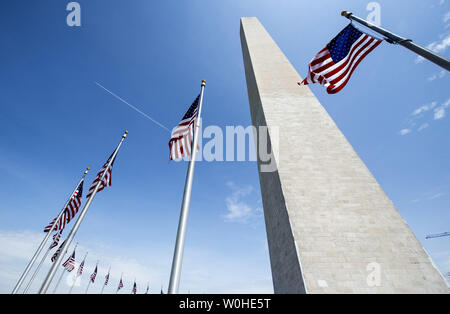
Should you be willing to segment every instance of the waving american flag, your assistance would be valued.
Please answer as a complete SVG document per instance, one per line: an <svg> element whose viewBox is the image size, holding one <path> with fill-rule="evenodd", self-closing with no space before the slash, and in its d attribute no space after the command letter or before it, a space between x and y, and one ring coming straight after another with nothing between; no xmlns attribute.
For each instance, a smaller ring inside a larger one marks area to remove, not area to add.
<svg viewBox="0 0 450 314"><path fill-rule="evenodd" d="M65 228L66 224L70 222L72 218L76 215L81 205L82 199L83 185L84 179L79 185L71 197L71 199L64 212L56 224L53 230L61 230ZM44 232L49 232L51 228L57 217L44 228Z"/></svg>
<svg viewBox="0 0 450 314"><path fill-rule="evenodd" d="M187 156L191 155L191 149L194 136L195 123L197 119L198 113L198 107L199 103L200 95L198 95L180 122L177 126L173 128L170 141L169 142L170 156L170 160L178 159Z"/></svg>
<svg viewBox="0 0 450 314"><path fill-rule="evenodd" d="M353 72L361 61L373 50L381 43L381 40L377 39L358 30L351 24L345 28L313 58L309 65L309 70L308 75L303 81L298 83L300 85L306 85L315 83L319 83L327 88L327 93L334 94L340 91L347 83Z"/></svg>
<svg viewBox="0 0 450 314"><path fill-rule="evenodd" d="M71 256L64 262L62 266L69 272L71 272L75 267L75 250L74 250Z"/></svg>
<svg viewBox="0 0 450 314"><path fill-rule="evenodd" d="M50 247L50 249L52 249L58 245L61 235L63 230L61 230L57 232L53 235L53 241Z"/></svg>
<svg viewBox="0 0 450 314"><path fill-rule="evenodd" d="M136 282L134 282L133 289L132 288L132 293L135 294L137 293L137 289Z"/></svg>
<svg viewBox="0 0 450 314"><path fill-rule="evenodd" d="M118 292L122 287L123 289L124 284L123 286L122 278L121 277L117 290Z"/></svg>
<svg viewBox="0 0 450 314"><path fill-rule="evenodd" d="M94 283L96 278L97 272L97 265L93 273L91 274L90 279L92 283Z"/></svg>
<svg viewBox="0 0 450 314"><path fill-rule="evenodd" d="M60 253L62 248L64 245L66 241L64 241L59 247L52 257L51 256L51 261L54 262L57 258Z"/></svg>
<svg viewBox="0 0 450 314"><path fill-rule="evenodd" d="M105 176L101 182L99 187L97 191L98 192L102 190L106 187L111 185L111 179L112 169L115 159L112 162L109 168L107 169L106 169L109 163L109 162L114 154L114 151L102 167L102 169L98 172L97 176L93 182L86 197L89 198L92 194L97 184L101 179L105 171L107 170L107 172Z"/></svg>

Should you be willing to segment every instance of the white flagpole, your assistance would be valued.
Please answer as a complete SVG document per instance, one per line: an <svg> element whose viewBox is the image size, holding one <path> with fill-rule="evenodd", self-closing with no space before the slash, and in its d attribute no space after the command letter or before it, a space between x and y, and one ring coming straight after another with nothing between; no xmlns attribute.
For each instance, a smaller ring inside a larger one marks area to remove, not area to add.
<svg viewBox="0 0 450 314"><path fill-rule="evenodd" d="M57 283L54 288L53 293L54 294L55 294L60 283L66 270L67 269L63 268L61 275ZM75 251L78 245L78 244L77 242L74 248L74 252ZM63 255L64 257L67 253L67 248ZM58 262L57 261L56 259L54 263ZM61 265L63 264L62 262Z"/></svg>
<svg viewBox="0 0 450 314"><path fill-rule="evenodd" d="M79 228L79 227L91 204L111 165L115 158L120 148L128 133L129 132L125 131L119 144L111 157L107 166L103 172L102 177L101 177L87 202L84 206L66 241L63 249L69 246ZM39 291L39 294L45 294L56 272L56 268L58 264L61 260L63 256L58 256L58 257L55 263L51 268Z"/></svg>
<svg viewBox="0 0 450 314"><path fill-rule="evenodd" d="M104 289L106 285L106 280L105 278L105 283L104 283L100 294L103 294ZM110 272L111 266L110 266L108 271L108 275L110 274ZM108 277L108 282L110 278L109 277L109 275Z"/></svg>
<svg viewBox="0 0 450 314"><path fill-rule="evenodd" d="M83 263L79 265L75 278L73 281L68 293L69 294L71 294L73 288L79 276L78 273L81 266L82 265L84 265L85 260L88 254L88 251L87 251L84 258L82 262Z"/></svg>
<svg viewBox="0 0 450 314"><path fill-rule="evenodd" d="M46 234L40 245L31 259L25 270L14 288L12 292L12 294L16 294L17 293L25 278L31 269L35 262L38 256L41 252L43 248L48 240L55 226L58 222L72 198L73 194L74 194L78 187L84 179L90 168L87 168L84 173L82 177L71 194L70 194L69 198L62 209L53 223L50 229Z"/></svg>
<svg viewBox="0 0 450 314"><path fill-rule="evenodd" d="M191 156L187 172L184 192L182 205L180 215L175 247L171 272L168 293L171 294L176 294L178 293L184 247L187 223L192 187L198 139L198 133L200 124L202 107L204 89L206 84L206 80L202 80L199 103L198 116L195 127L194 134L194 139L191 148Z"/></svg>
<svg viewBox="0 0 450 314"><path fill-rule="evenodd" d="M36 269L31 278L29 282L23 292L23 294L26 294L31 285L35 278L35 277L40 269L40 268L51 250L52 250L51 245L44 255Z"/></svg>
<svg viewBox="0 0 450 314"><path fill-rule="evenodd" d="M87 294L89 287L91 283L91 277L89 277L88 284L86 289L85 294ZM97 260L95 270L94 268L94 272L96 269L97 271L96 277L98 275L98 271L97 267L98 267L99 260Z"/></svg>

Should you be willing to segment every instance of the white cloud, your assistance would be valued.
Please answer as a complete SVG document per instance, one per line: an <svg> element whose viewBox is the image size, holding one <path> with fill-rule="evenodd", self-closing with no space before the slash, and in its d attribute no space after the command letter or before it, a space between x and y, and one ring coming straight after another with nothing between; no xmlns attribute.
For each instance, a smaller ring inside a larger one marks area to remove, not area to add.
<svg viewBox="0 0 450 314"><path fill-rule="evenodd" d="M434 80L443 78L446 74L446 71L445 70L441 70L439 73L435 74L431 75L433 76L428 77L428 81L434 81Z"/></svg>
<svg viewBox="0 0 450 314"><path fill-rule="evenodd" d="M416 116L422 113L432 109L437 105L437 102L432 102L432 103L425 105L422 106L413 111L412 114L414 116Z"/></svg>
<svg viewBox="0 0 450 314"><path fill-rule="evenodd" d="M255 189L251 186L238 187L234 182L228 182L227 186L232 189L232 194L225 199L227 210L227 214L223 215L223 218L227 221L231 221L235 222L246 223L255 218L260 217L262 209L256 206L252 206L248 205L244 199L251 194Z"/></svg>
<svg viewBox="0 0 450 314"><path fill-rule="evenodd" d="M449 11L444 15L443 22L446 23L450 20L450 11Z"/></svg>
<svg viewBox="0 0 450 314"><path fill-rule="evenodd" d="M438 108L436 108L434 115L434 119L437 120L441 119L445 117L445 113L446 113L444 108L440 107Z"/></svg>
<svg viewBox="0 0 450 314"><path fill-rule="evenodd" d="M434 109L434 120L438 120L444 118L446 115L446 109L450 104L450 97L447 101L440 106Z"/></svg>
<svg viewBox="0 0 450 314"><path fill-rule="evenodd" d="M418 129L419 132L429 127L429 124L427 123L425 123L421 125Z"/></svg>
<svg viewBox="0 0 450 314"><path fill-rule="evenodd" d="M412 131L409 129L403 129L399 131L399 134L403 136L410 133Z"/></svg>

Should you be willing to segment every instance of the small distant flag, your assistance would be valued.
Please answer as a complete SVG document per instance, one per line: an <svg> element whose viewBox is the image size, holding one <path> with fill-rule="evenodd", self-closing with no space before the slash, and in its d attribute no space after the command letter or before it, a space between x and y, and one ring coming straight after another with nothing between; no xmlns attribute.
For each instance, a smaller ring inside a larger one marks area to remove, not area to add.
<svg viewBox="0 0 450 314"><path fill-rule="evenodd" d="M124 284L123 286L122 278L121 277L117 290L118 292L122 287L123 289Z"/></svg>
<svg viewBox="0 0 450 314"><path fill-rule="evenodd" d="M91 274L90 279L92 283L94 283L96 278L97 272L97 265L93 273ZM106 283L105 284L106 286Z"/></svg>
<svg viewBox="0 0 450 314"><path fill-rule="evenodd" d="M54 262L57 258L60 253L62 248L64 245L66 241L64 241L59 247L52 257L51 256L51 261Z"/></svg>
<svg viewBox="0 0 450 314"><path fill-rule="evenodd" d="M71 272L75 267L75 250L74 250L71 256L64 262L62 266L69 272Z"/></svg>
<svg viewBox="0 0 450 314"><path fill-rule="evenodd" d="M98 182L99 182L109 163L109 162L114 154L114 151L102 167L102 169L98 172L97 176L93 182L86 197L89 198L92 194ZM111 164L107 171L107 172L100 185L98 189L98 193L99 192L108 186L111 186L111 181L112 169L115 159L115 157Z"/></svg>
<svg viewBox="0 0 450 314"><path fill-rule="evenodd" d="M348 82L353 72L361 61L382 42L382 41L360 31L351 24L349 24L314 57L310 63L308 75L303 81L298 83L300 85L306 85L315 83L319 83L327 88L327 94L334 94L340 91Z"/></svg>
<svg viewBox="0 0 450 314"><path fill-rule="evenodd" d="M83 271L84 267L85 260L83 260L81 264L79 266L77 273L77 277L81 276Z"/></svg>
<svg viewBox="0 0 450 314"><path fill-rule="evenodd" d="M149 289L149 285L148 283L145 294L148 294Z"/></svg>
<svg viewBox="0 0 450 314"><path fill-rule="evenodd" d="M76 214L81 206L82 200L83 185L84 179L83 179L71 197L71 199L64 212L56 224L53 230L60 230L64 229L66 224L70 222L71 220ZM50 223L44 228L44 232L49 232L51 228L57 217Z"/></svg>
<svg viewBox="0 0 450 314"><path fill-rule="evenodd" d="M170 141L169 142L170 156L170 160L182 158L186 156L191 155L191 149L194 136L195 123L197 119L198 113L198 108L200 96L199 94L177 126L173 128Z"/></svg>
<svg viewBox="0 0 450 314"><path fill-rule="evenodd" d="M105 277L105 281L104 285L106 286L108 283L110 274L108 271L108 273Z"/></svg>
<svg viewBox="0 0 450 314"><path fill-rule="evenodd" d="M53 241L50 247L50 249L52 249L58 245L61 235L63 230L60 230L54 234L53 237Z"/></svg>
<svg viewBox="0 0 450 314"><path fill-rule="evenodd" d="M133 289L132 288L132 293L135 294L137 293L137 289L136 282L134 282Z"/></svg>

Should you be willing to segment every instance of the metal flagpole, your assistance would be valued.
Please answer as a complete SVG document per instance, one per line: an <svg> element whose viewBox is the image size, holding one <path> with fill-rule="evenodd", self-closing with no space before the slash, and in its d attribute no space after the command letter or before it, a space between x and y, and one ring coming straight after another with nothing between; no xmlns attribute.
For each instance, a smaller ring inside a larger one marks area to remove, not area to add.
<svg viewBox="0 0 450 314"><path fill-rule="evenodd" d="M88 251L87 251L84 258L82 262L82 264L80 264L76 274L75 279L74 279L70 288L68 294L71 294L73 288L75 284L77 279L78 279L79 275L78 276L79 269L83 263L85 260L88 254Z"/></svg>
<svg viewBox="0 0 450 314"><path fill-rule="evenodd" d="M66 241L63 250L69 246L75 235L95 196L107 173L119 150L129 131L125 131L120 142L117 147L109 161L109 162L95 188L93 191L91 196L86 203L83 208ZM39 291L39 294L45 294L56 272L56 267L60 262L62 258L61 256L58 256L57 260L50 270Z"/></svg>
<svg viewBox="0 0 450 314"><path fill-rule="evenodd" d="M63 214L66 208L71 200L73 195L77 189L78 187L84 179L90 168L87 168L82 177L71 194L70 194L69 198L62 209L53 223L50 230L46 234L40 245L36 251L34 255L27 266L13 290L11 294L15 294L17 293L25 278L31 269L40 253L45 245L53 229Z"/></svg>
<svg viewBox="0 0 450 314"><path fill-rule="evenodd" d="M382 28L375 25L365 20L354 15L350 12L342 11L341 15L351 20L353 20L386 37L386 41L392 44L398 44L412 51L426 59L447 70L450 71L450 60L436 53L431 50L414 43L411 39L406 39Z"/></svg>
<svg viewBox="0 0 450 314"><path fill-rule="evenodd" d="M105 283L104 283L100 294L103 294L104 289L106 285L106 281L105 279ZM111 267L110 265L108 272L108 276L110 273L110 271ZM108 282L109 280L109 275L108 277Z"/></svg>
<svg viewBox="0 0 450 314"><path fill-rule="evenodd" d="M91 279L89 276L88 285L86 289L85 294L87 294L89 287L91 283ZM94 268L94 272L96 270L98 266L99 260L97 260L95 270Z"/></svg>
<svg viewBox="0 0 450 314"><path fill-rule="evenodd" d="M57 283L54 288L53 293L54 295L60 283L66 270L67 269L63 268L61 275ZM74 248L74 252L75 251L78 245L78 244L77 242ZM67 253L67 249L69 248L67 248L63 255L63 258ZM56 260L54 263L55 263L58 261ZM62 263L61 264L62 266Z"/></svg>
<svg viewBox="0 0 450 314"><path fill-rule="evenodd" d="M40 268L51 250L52 250L51 245L41 260L32 276L29 282L23 292L23 294L26 294L33 281L34 281L35 277L40 269Z"/></svg>
<svg viewBox="0 0 450 314"><path fill-rule="evenodd" d="M180 215L175 247L171 272L168 293L177 295L178 291L181 272L182 261L186 231L187 220L189 209L193 179L198 139L198 132L200 124L204 89L207 81L203 80L201 86L201 90L199 102L198 116L195 127L194 139L191 148L192 153L188 167L182 204Z"/></svg>

